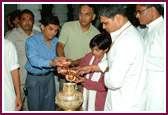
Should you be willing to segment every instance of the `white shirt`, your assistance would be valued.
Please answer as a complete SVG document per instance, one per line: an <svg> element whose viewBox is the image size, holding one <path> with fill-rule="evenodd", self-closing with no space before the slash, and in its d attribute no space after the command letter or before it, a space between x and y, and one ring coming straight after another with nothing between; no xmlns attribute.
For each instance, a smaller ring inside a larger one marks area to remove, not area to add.
<svg viewBox="0 0 168 115"><path fill-rule="evenodd" d="M149 24L147 25L148 29L147 35L145 37L145 46L146 50L147 66L148 84L148 94L146 110L151 111L163 111L165 106L166 88L166 74L164 70L164 52L166 48L165 45L166 37L164 37L164 21L161 15L160 17L155 20Z"/></svg>
<svg viewBox="0 0 168 115"><path fill-rule="evenodd" d="M132 26L128 27L130 24L129 20L125 25L118 30L112 33L111 34L111 35L113 42L116 38L118 39L116 40L114 44L109 51L107 57L107 63L100 63L99 66L100 67L102 71L104 71L108 63L109 69L109 71L105 73L105 79L104 77L105 85L108 89L108 91L105 106L105 111L117 111L122 112L139 111L143 111L145 107L146 95L146 88L145 90L146 82L146 69L144 53L145 53L144 48L144 44L143 40L140 36L138 31ZM121 35L117 38L117 37L125 28L127 28Z"/></svg>
<svg viewBox="0 0 168 115"><path fill-rule="evenodd" d="M154 21L147 25L148 29L147 35L145 37L146 57L147 55L147 69L153 71L158 71L163 72L164 70L164 51L165 47L164 42L165 44L164 29L164 21L162 17L162 16L160 17Z"/></svg>
<svg viewBox="0 0 168 115"><path fill-rule="evenodd" d="M12 42L5 39L4 40L4 110L7 111L14 111L15 109L15 100L16 98L15 91L13 83L12 77L10 72L18 68L19 68L19 66L18 62L16 49L13 43Z"/></svg>

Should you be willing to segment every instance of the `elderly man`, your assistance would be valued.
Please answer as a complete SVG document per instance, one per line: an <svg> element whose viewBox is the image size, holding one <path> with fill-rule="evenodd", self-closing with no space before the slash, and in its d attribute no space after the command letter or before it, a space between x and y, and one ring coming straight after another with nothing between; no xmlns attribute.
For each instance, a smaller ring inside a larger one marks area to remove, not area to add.
<svg viewBox="0 0 168 115"><path fill-rule="evenodd" d="M147 28L146 30L147 30L146 34L144 35L145 43L146 54L147 66L147 79L148 77L147 84L148 91L147 98L147 103L146 110L151 111L163 111L164 109L165 99L164 101L165 95L165 91L166 87L165 82L166 82L165 65L164 61L165 55L165 40L166 42L164 35L164 20L161 14L162 14L163 9L160 4L137 4L136 7L136 16L139 20L140 24L146 24Z"/></svg>

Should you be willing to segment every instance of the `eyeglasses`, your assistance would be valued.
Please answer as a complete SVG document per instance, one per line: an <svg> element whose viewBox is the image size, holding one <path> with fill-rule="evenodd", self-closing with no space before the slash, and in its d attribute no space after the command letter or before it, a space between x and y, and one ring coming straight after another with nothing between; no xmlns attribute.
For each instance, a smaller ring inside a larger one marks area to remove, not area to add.
<svg viewBox="0 0 168 115"><path fill-rule="evenodd" d="M140 14L149 8L151 7L147 7L147 8L143 10L139 10L135 11L135 16L139 13Z"/></svg>

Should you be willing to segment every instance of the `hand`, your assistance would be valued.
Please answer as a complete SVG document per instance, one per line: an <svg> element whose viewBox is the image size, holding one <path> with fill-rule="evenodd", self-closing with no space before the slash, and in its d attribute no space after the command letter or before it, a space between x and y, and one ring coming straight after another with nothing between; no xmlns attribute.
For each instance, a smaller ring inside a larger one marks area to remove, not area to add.
<svg viewBox="0 0 168 115"><path fill-rule="evenodd" d="M15 111L17 111L21 110L21 108L23 105L22 101L21 96L17 96L15 102Z"/></svg>
<svg viewBox="0 0 168 115"><path fill-rule="evenodd" d="M85 74L90 72L91 70L91 66L89 65L87 66L81 66L77 68L76 67L77 71L76 71L79 75L83 76Z"/></svg>
<svg viewBox="0 0 168 115"><path fill-rule="evenodd" d="M72 59L68 59L66 60L68 64L67 63L68 66L73 65L73 60Z"/></svg>
<svg viewBox="0 0 168 115"><path fill-rule="evenodd" d="M74 82L76 83L80 83L85 81L85 78L83 77L77 77Z"/></svg>
<svg viewBox="0 0 168 115"><path fill-rule="evenodd" d="M64 57L58 57L54 59L52 67L53 66L63 66L63 62L64 62L68 59Z"/></svg>

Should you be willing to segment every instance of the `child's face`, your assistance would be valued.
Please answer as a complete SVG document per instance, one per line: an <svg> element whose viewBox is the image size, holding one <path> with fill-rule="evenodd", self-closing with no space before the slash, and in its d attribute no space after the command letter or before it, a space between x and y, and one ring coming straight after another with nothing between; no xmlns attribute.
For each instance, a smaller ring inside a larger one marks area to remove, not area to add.
<svg viewBox="0 0 168 115"><path fill-rule="evenodd" d="M92 48L91 48L93 55L97 58L102 59L104 55L105 51L101 49L100 49L96 46Z"/></svg>

